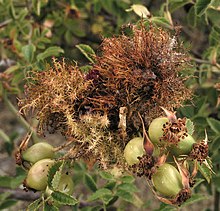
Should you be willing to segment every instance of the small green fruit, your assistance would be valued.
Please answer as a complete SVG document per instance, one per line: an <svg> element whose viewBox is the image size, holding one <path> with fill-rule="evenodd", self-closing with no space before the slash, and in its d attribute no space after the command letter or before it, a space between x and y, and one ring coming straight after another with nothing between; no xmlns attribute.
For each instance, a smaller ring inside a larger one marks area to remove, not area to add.
<svg viewBox="0 0 220 211"><path fill-rule="evenodd" d="M169 122L168 118L166 117L161 117L154 119L149 126L148 132L150 140L151 140L154 145L161 145L160 139L163 135L163 125L167 123L168 122Z"/></svg>
<svg viewBox="0 0 220 211"><path fill-rule="evenodd" d="M48 176L48 172L49 168L53 165L55 161L50 159L44 159L37 162L32 166L28 172L28 174L26 180L26 186L35 190L39 190L41 191L46 189L47 185Z"/></svg>
<svg viewBox="0 0 220 211"><path fill-rule="evenodd" d="M175 167L170 164L166 163L163 164L163 165L158 168L155 174L153 174L152 179L153 184L156 190L162 195L166 197L175 197L180 191L183 187L181 180L181 176L180 174Z"/></svg>
<svg viewBox="0 0 220 211"><path fill-rule="evenodd" d="M137 164L139 162L138 157L142 157L144 154L145 153L143 145L143 138L141 137L136 137L129 141L124 150L124 155L125 159L129 165Z"/></svg>
<svg viewBox="0 0 220 211"><path fill-rule="evenodd" d="M33 163L35 163L40 160L47 158L54 158L55 153L54 150L53 146L45 142L40 142L33 145L25 151L22 154L23 161L24 160Z"/></svg>
<svg viewBox="0 0 220 211"><path fill-rule="evenodd" d="M71 195L73 194L73 181L71 177L71 176L65 174L64 173L61 177L58 187L58 190L61 192Z"/></svg>
<svg viewBox="0 0 220 211"><path fill-rule="evenodd" d="M170 148L171 155L172 154L176 156L183 155L188 155L191 151L194 143L196 143L194 139L191 135L188 134L187 137L181 138L176 147L176 145L175 145Z"/></svg>

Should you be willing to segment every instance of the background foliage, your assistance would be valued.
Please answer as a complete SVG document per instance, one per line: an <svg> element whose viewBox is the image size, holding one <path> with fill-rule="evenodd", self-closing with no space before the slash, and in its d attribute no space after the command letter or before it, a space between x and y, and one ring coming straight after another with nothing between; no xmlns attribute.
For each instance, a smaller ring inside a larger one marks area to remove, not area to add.
<svg viewBox="0 0 220 211"><path fill-rule="evenodd" d="M14 172L4 172L4 158L13 158L13 151L28 129L35 126L35 122L28 123L23 117L19 116L16 101L16 97L22 97L24 81L31 71L43 71L51 61L52 56L67 58L71 62L77 62L82 69L87 69L93 61L88 55L98 51L102 38L119 34L122 26L130 22L136 23L142 17L151 22L172 31L176 25L181 26L181 34L179 38L189 50L193 65L192 72L184 74L194 76L189 78L187 84L194 92L193 100L189 102L183 107L179 109L178 113L189 118L194 122L197 138L202 139L206 128L209 137L210 155L212 159L215 173L210 183L202 182L194 191L205 195L196 195L184 206L209 198L214 203L206 205L207 210L219 210L220 176L219 166L220 158L220 55L220 0L169 0L165 1L141 0L65 0L58 1L40 0L0 0L0 100L0 119L1 166L0 187L0 209L17 206L24 206L19 201L33 201L38 195L28 198L27 194L20 191L19 187L25 176L25 172L18 167ZM130 176L116 177L96 169L89 171L83 163L76 163L74 167L74 181L79 190L75 195L81 201L71 209L94 210L111 207L125 209L128 203L132 203L135 207L162 210L173 210L169 206L162 204L154 204L151 199L147 200L139 194L134 179ZM11 121L17 121L14 125L7 127L8 122L6 116L11 114ZM65 203L62 198L58 197L63 204L76 204L71 199ZM143 189L145 196L150 190ZM45 210L55 208L51 207L44 207ZM32 209L37 204L32 204ZM210 178L206 174L204 178ZM85 186L81 187L82 182Z"/></svg>

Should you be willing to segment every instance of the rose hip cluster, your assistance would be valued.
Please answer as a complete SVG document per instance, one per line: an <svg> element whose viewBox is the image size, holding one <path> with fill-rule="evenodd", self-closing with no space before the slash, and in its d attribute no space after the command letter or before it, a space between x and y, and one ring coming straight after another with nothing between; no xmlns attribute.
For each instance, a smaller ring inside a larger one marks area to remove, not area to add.
<svg viewBox="0 0 220 211"><path fill-rule="evenodd" d="M145 176L152 190L159 200L172 205L180 205L191 197L191 189L194 184L199 164L207 163L208 152L207 135L206 135L205 140L197 142L188 131L187 124L188 119L184 118L177 118L175 114L162 107L167 117L158 117L151 122L148 129L148 134L146 131L143 123L143 137L136 137L129 141L124 150L124 157L133 172L137 174L137 176Z"/></svg>
<svg viewBox="0 0 220 211"><path fill-rule="evenodd" d="M51 145L45 142L39 142L33 145L28 148L26 146L28 142L29 139L24 139L22 147L18 150L16 158L17 164L19 164L23 166L28 172L27 171L27 176L23 183L25 190L41 191L45 191L46 195L49 196L53 191L48 186L48 177L49 169L56 163L55 158L55 148ZM68 173L62 173L57 188L57 190L63 193L70 194L70 196L73 192L73 181L71 177Z"/></svg>

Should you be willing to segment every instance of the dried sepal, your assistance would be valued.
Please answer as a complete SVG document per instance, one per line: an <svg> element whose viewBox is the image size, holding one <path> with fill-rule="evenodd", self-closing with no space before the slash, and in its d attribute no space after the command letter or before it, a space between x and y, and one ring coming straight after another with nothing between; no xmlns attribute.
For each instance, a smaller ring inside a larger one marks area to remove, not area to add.
<svg viewBox="0 0 220 211"><path fill-rule="evenodd" d="M23 152L27 149L29 141L31 137L33 132L31 131L30 133L29 131L21 142L15 153L15 158L16 164L21 165L25 168L25 166L23 162L22 156L22 152Z"/></svg>
<svg viewBox="0 0 220 211"><path fill-rule="evenodd" d="M136 164L132 165L132 169L133 173L137 175L139 177L145 176L146 178L150 180L156 169L155 168L155 161L154 157L147 154L148 155L143 155L142 157L138 157L139 162Z"/></svg>
<svg viewBox="0 0 220 211"><path fill-rule="evenodd" d="M174 160L177 166L181 176L182 180L182 184L184 188L185 189L189 189L190 187L189 182L190 178L190 174L187 168L185 166L183 161L183 163L179 163L174 156Z"/></svg>
<svg viewBox="0 0 220 211"><path fill-rule="evenodd" d="M162 107L161 107L164 111L169 121L167 124L164 124L163 129L163 135L160 140L165 142L168 145L173 145L171 144L177 145L181 138L182 139L183 139L188 136L187 131L186 122L186 118L177 118L174 112L169 111L166 109Z"/></svg>
<svg viewBox="0 0 220 211"><path fill-rule="evenodd" d="M205 132L205 138L204 140L194 144L193 147L193 148L190 153L188 157L189 159L196 160L201 164L205 161L208 156L208 137L206 131Z"/></svg>
<svg viewBox="0 0 220 211"><path fill-rule="evenodd" d="M146 132L145 125L144 127L144 122L140 114L141 113L138 113L139 117L141 120L143 131L143 136L144 140L143 145L145 151L147 155L151 156L153 155L154 147L154 146L149 137L147 133Z"/></svg>

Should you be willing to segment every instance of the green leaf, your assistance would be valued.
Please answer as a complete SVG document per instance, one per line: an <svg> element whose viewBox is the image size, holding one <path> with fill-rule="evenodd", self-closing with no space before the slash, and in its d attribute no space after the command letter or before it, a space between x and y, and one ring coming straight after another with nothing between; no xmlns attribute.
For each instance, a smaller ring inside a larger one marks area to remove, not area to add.
<svg viewBox="0 0 220 211"><path fill-rule="evenodd" d="M95 63L95 53L93 49L88 45L84 44L78 44L80 45L76 45L76 46L81 52L91 63Z"/></svg>
<svg viewBox="0 0 220 211"><path fill-rule="evenodd" d="M30 204L29 205L27 208L27 211L36 211L40 209L38 208L42 205L41 202L41 198L40 198L36 200Z"/></svg>
<svg viewBox="0 0 220 211"><path fill-rule="evenodd" d="M74 205L78 203L78 201L73 197L64 193L57 191L53 191L51 195L53 199L61 204L66 205Z"/></svg>
<svg viewBox="0 0 220 211"><path fill-rule="evenodd" d="M115 195L118 196L124 200L129 202L132 203L133 203L133 194L124 190L119 189L119 191L118 189Z"/></svg>
<svg viewBox="0 0 220 211"><path fill-rule="evenodd" d="M113 190L115 187L117 183L114 181L110 181L106 184L105 184L104 188L106 188L110 190Z"/></svg>
<svg viewBox="0 0 220 211"><path fill-rule="evenodd" d="M91 189L94 193L97 189L96 182L94 180L91 176L92 175L86 174L85 175L85 179L84 177L85 184L86 184L89 189L90 187L90 191Z"/></svg>
<svg viewBox="0 0 220 211"><path fill-rule="evenodd" d="M10 67L6 69L4 73L11 74L13 73L20 68L20 65L18 64L16 65L10 66Z"/></svg>
<svg viewBox="0 0 220 211"><path fill-rule="evenodd" d="M109 204L114 197L113 195L105 195L104 197L103 195L102 201L103 201L105 205Z"/></svg>
<svg viewBox="0 0 220 211"><path fill-rule="evenodd" d="M196 15L200 17L205 13L211 0L197 0L195 6Z"/></svg>
<svg viewBox="0 0 220 211"><path fill-rule="evenodd" d="M217 163L218 165L220 158L220 149L219 148L213 152L212 157L211 155L212 161L213 163Z"/></svg>
<svg viewBox="0 0 220 211"><path fill-rule="evenodd" d="M210 8L206 10L208 11L206 12L209 19L211 23L215 26L216 26L220 27L220 24L219 11L218 9Z"/></svg>
<svg viewBox="0 0 220 211"><path fill-rule="evenodd" d="M209 36L209 39L210 45L219 45L220 43L219 36L220 38L220 27L212 27L211 32Z"/></svg>
<svg viewBox="0 0 220 211"><path fill-rule="evenodd" d="M206 181L204 179L200 178L196 178L195 181L196 179L196 183L194 184L192 189L194 189L203 182Z"/></svg>
<svg viewBox="0 0 220 211"><path fill-rule="evenodd" d="M189 3L193 1L190 0L171 0L167 1L169 2L169 9L171 13L178 9L179 8L180 8Z"/></svg>
<svg viewBox="0 0 220 211"><path fill-rule="evenodd" d="M193 107L189 106L185 106L180 108L180 113L181 111L182 115L189 118L195 115L195 112Z"/></svg>
<svg viewBox="0 0 220 211"><path fill-rule="evenodd" d="M63 162L65 161L61 162L61 164L59 168L55 173L51 182L53 190L56 190L58 188L60 181L64 165L65 162Z"/></svg>
<svg viewBox="0 0 220 211"><path fill-rule="evenodd" d="M197 22L196 11L195 13L195 8L196 7L192 6L189 11L187 15L187 21L190 26L195 27Z"/></svg>
<svg viewBox="0 0 220 211"><path fill-rule="evenodd" d="M114 176L110 173L108 172L102 171L99 173L102 178L106 180L114 180Z"/></svg>
<svg viewBox="0 0 220 211"><path fill-rule="evenodd" d="M64 53L64 50L62 48L55 46L47 48L44 52L37 55L37 59L38 61L43 60L49 57L54 56L58 56L62 53Z"/></svg>
<svg viewBox="0 0 220 211"><path fill-rule="evenodd" d="M69 31L74 35L78 37L85 37L86 35L85 28L85 24L83 20L84 19L71 19L69 18L65 20L64 24Z"/></svg>
<svg viewBox="0 0 220 211"><path fill-rule="evenodd" d="M25 177L25 175L17 175L16 177L4 176L0 176L0 187L16 188L17 187L22 183Z"/></svg>
<svg viewBox="0 0 220 211"><path fill-rule="evenodd" d="M106 188L103 188L99 189L94 193L88 197L88 201L93 201L98 199L102 199L107 196L108 197L112 196L112 192L108 189Z"/></svg>
<svg viewBox="0 0 220 211"><path fill-rule="evenodd" d="M29 44L24 46L23 46L21 50L24 56L24 58L25 58L27 62L31 63L33 61L35 50L36 52L36 48L33 44Z"/></svg>
<svg viewBox="0 0 220 211"><path fill-rule="evenodd" d="M131 193L134 192L138 192L138 190L136 186L132 183L123 183L117 186L117 187L119 190L123 190Z"/></svg>
<svg viewBox="0 0 220 211"><path fill-rule="evenodd" d="M0 204L0 210L3 210L15 205L18 201L13 199L8 199L6 200Z"/></svg>
<svg viewBox="0 0 220 211"><path fill-rule="evenodd" d="M213 177L213 181L212 181L214 184L218 192L220 192L220 175L218 174Z"/></svg>
<svg viewBox="0 0 220 211"><path fill-rule="evenodd" d="M48 172L48 184L49 188L53 190L55 188L53 187L57 185L57 181L60 177L60 174L61 173L56 173L61 171L59 170L63 167L61 167L63 164L63 162L57 162L52 166L51 167ZM57 174L57 176L55 178L53 177Z"/></svg>
<svg viewBox="0 0 220 211"><path fill-rule="evenodd" d="M202 164L198 164L198 168L200 172L204 177L209 184L210 182L212 177L212 173L210 169L203 163Z"/></svg>
<svg viewBox="0 0 220 211"><path fill-rule="evenodd" d="M151 18L151 20L152 22L159 26L166 27L164 28L172 29L173 27L168 20L164 17L155 17L157 16Z"/></svg>
<svg viewBox="0 0 220 211"><path fill-rule="evenodd" d="M210 6L214 7L214 8L218 9L218 8L220 5L220 1L218 0L211 0Z"/></svg>
<svg viewBox="0 0 220 211"><path fill-rule="evenodd" d="M85 172L86 171L86 167L85 163L81 162L78 162L74 163L74 171Z"/></svg>
<svg viewBox="0 0 220 211"><path fill-rule="evenodd" d="M219 135L215 137L213 141L211 143L211 149L213 153L218 150L220 149L220 144L219 146L220 140L220 133Z"/></svg>
<svg viewBox="0 0 220 211"><path fill-rule="evenodd" d="M193 122L189 119L186 120L186 125L187 131L189 135L193 135L194 131L194 126Z"/></svg>
<svg viewBox="0 0 220 211"><path fill-rule="evenodd" d="M180 206L183 207L185 207L200 201L209 199L210 198L206 196L201 194L193 194L190 199L189 199L184 203Z"/></svg>
<svg viewBox="0 0 220 211"><path fill-rule="evenodd" d="M133 4L130 9L125 10L128 12L133 11L139 16L142 18L148 18L150 16L150 12L149 11L144 5L138 4Z"/></svg>
<svg viewBox="0 0 220 211"><path fill-rule="evenodd" d="M220 121L213 118L207 118L207 121L212 130L217 134L220 134Z"/></svg>
<svg viewBox="0 0 220 211"><path fill-rule="evenodd" d="M90 65L83 65L85 66L81 66L80 69L82 72L87 73L92 69L92 66Z"/></svg>
<svg viewBox="0 0 220 211"><path fill-rule="evenodd" d="M155 211L176 211L176 207L175 209L173 206L163 203L161 203L159 208L154 210Z"/></svg>
<svg viewBox="0 0 220 211"><path fill-rule="evenodd" d="M120 178L121 181L125 183L133 183L135 179L134 178L133 176L124 176Z"/></svg>
<svg viewBox="0 0 220 211"><path fill-rule="evenodd" d="M9 192L5 192L1 194L0 195L0 204L8 198L11 194Z"/></svg>
<svg viewBox="0 0 220 211"><path fill-rule="evenodd" d="M45 203L44 206L44 210L42 211L59 211L59 208L58 208L52 204Z"/></svg>

